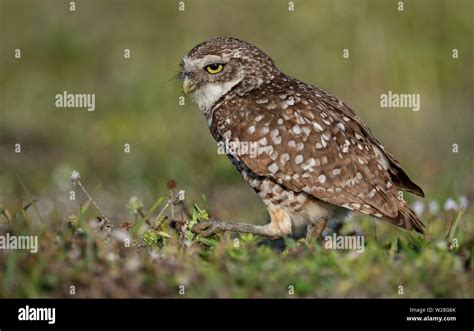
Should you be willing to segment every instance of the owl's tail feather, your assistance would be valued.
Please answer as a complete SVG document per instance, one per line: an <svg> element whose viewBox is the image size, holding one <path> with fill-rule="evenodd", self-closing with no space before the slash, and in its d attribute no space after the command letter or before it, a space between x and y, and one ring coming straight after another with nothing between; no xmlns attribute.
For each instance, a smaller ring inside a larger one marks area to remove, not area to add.
<svg viewBox="0 0 474 331"><path fill-rule="evenodd" d="M425 225L411 208L407 204L403 203L399 209L399 213L397 217L391 218L387 218L391 223L399 227L403 228L407 230L414 230L420 233L424 234L424 229Z"/></svg>
<svg viewBox="0 0 474 331"><path fill-rule="evenodd" d="M425 195L422 189L410 179L403 169L397 165L393 164L392 163L392 167L389 169L392 180L396 187L401 188L401 189L419 196L424 197Z"/></svg>

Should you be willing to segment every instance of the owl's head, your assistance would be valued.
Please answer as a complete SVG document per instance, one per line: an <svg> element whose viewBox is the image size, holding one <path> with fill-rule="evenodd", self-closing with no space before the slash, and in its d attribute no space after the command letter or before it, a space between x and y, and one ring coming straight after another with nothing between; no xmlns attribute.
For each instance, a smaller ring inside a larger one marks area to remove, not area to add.
<svg viewBox="0 0 474 331"><path fill-rule="evenodd" d="M202 111L206 112L210 110L214 104L231 90L238 90L238 93L244 93L258 87L264 83L269 83L274 77L276 69L271 58L258 48L242 40L231 38L217 38L203 42L192 49L183 59L181 63L182 68L183 90L186 95L190 95Z"/></svg>

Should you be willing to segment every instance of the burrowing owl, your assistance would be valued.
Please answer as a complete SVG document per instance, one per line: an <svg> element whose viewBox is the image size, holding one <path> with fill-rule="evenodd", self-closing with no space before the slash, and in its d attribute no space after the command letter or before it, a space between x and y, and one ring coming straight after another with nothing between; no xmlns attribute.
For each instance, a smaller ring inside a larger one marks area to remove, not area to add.
<svg viewBox="0 0 474 331"><path fill-rule="evenodd" d="M411 181L396 159L382 146L369 129L349 107L327 92L288 76L278 69L271 58L258 48L241 40L230 38L218 38L203 42L194 48L183 58L182 67L183 87L185 94L189 94L205 116L213 137L224 146L228 146L228 156L243 177L262 199L270 214L271 222L262 226L213 220L200 223L192 230L202 236L208 236L218 231L234 231L251 233L272 238L292 235L297 228L305 227L318 237L331 219L346 217L352 210L386 220L400 227L423 233L423 224L410 207L397 194L399 188L424 197L422 189ZM247 145L244 152L235 147Z"/></svg>

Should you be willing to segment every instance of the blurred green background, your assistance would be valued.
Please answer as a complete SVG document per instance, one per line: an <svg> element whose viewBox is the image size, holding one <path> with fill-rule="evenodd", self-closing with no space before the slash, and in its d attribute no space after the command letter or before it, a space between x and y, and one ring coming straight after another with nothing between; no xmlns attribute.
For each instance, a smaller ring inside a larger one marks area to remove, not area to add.
<svg viewBox="0 0 474 331"><path fill-rule="evenodd" d="M178 11L178 1L138 1L86 0L76 1L76 12L69 12L69 1L0 0L0 206L12 206L26 200L18 176L38 202L42 214L48 218L60 218L77 210L78 204L69 200L69 173L73 168L81 172L84 183L112 221L122 221L128 214L126 203L131 196L138 195L149 205L166 190L165 182L172 177L187 194L187 199L196 200L204 193L208 198L211 212L214 216L264 224L266 215L263 205L224 156L220 155L202 116L190 100L180 107L181 85L175 78L183 55L201 41L218 36L232 36L251 42L269 54L284 73L332 92L351 106L387 148L395 154L412 178L425 190L428 200L444 201L448 197L473 196L473 60L473 0L446 0L404 1L404 12L397 11L397 1L363 1L341 0L295 1L295 12L288 11L288 1L274 0L244 1L185 0L185 12ZM421 110L379 108L380 94L390 90L396 93L421 93ZM96 111L54 107L55 94L63 92L96 94ZM131 49L131 59L124 59L123 54L125 48ZM131 146L131 154L125 154L122 147L128 142ZM21 154L13 153L16 142L22 145ZM22 59L14 59L14 51L21 48ZM343 49L350 49L350 59L342 58ZM452 59L452 49L459 49L459 59ZM459 153L452 153L452 144L459 144Z"/></svg>

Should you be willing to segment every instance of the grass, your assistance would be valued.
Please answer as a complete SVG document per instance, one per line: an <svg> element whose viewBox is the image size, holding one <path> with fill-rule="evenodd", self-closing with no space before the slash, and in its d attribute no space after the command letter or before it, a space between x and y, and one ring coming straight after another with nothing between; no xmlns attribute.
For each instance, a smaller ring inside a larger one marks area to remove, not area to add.
<svg viewBox="0 0 474 331"><path fill-rule="evenodd" d="M26 207L16 210L2 210L1 233L39 235L40 251L34 254L24 250L0 250L0 297L274 297L278 298L301 297L472 297L474 290L472 266L474 257L474 229L470 209L443 210L434 214L427 210L422 217L427 224L427 236L402 231L365 217L359 217L343 227L341 234L360 233L365 237L364 251L326 249L321 242L287 239L274 242L251 235L221 234L208 238L201 238L188 231L193 225L208 218L207 201L202 199L192 205L192 212L186 211L188 202L176 198L174 187L161 196L147 209L139 198L131 197L128 206L130 213L127 220L108 229L103 225L101 212L92 208L88 199L77 205L78 211L43 227L34 227L33 210L37 207L34 199Z"/></svg>

